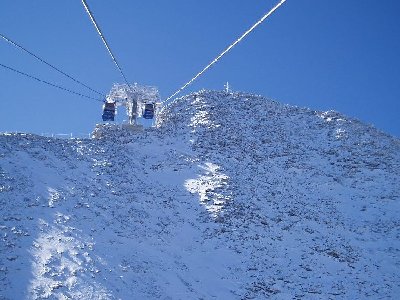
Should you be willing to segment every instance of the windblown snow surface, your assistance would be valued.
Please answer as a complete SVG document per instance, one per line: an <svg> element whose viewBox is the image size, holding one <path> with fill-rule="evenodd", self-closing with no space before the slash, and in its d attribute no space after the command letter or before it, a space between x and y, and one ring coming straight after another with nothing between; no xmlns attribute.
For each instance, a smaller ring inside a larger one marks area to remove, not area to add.
<svg viewBox="0 0 400 300"><path fill-rule="evenodd" d="M400 141L369 126L333 111L319 112L290 106L249 94L202 91L181 98L162 112L156 128L134 132L111 125L97 126L95 139L59 140L28 134L0 134L0 299L344 299L398 299L400 292L400 208Z"/></svg>

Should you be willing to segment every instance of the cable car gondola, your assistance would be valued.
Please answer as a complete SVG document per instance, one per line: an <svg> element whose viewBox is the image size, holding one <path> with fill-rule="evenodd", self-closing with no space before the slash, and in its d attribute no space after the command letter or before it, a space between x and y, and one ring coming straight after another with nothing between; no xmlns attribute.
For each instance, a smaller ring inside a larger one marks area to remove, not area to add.
<svg viewBox="0 0 400 300"><path fill-rule="evenodd" d="M154 104L152 103L146 103L144 108L143 117L145 119L153 119L154 117Z"/></svg>
<svg viewBox="0 0 400 300"><path fill-rule="evenodd" d="M115 102L105 102L103 106L103 112L102 117L103 121L114 121L115 116L115 112L116 104Z"/></svg>

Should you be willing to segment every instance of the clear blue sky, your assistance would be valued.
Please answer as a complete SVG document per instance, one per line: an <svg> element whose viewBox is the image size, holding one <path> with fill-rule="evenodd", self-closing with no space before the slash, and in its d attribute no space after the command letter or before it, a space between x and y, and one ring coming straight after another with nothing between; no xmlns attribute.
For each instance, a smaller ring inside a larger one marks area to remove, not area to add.
<svg viewBox="0 0 400 300"><path fill-rule="evenodd" d="M224 82L229 81L234 90L260 94L288 104L320 110L333 109L371 124L388 133L400 137L400 20L400 0L375 1L369 0L288 0L279 10L182 94L202 89L223 89ZM158 86L164 99L194 75L273 6L278 1L266 0L241 1L236 0L108 1L87 0L96 18L129 80L141 84ZM94 88L107 93L113 84L122 80L83 8L81 1L29 1L1 0L0 5L0 33L9 37L58 67ZM0 100L1 108L0 131L20 131L38 133L89 133L101 118L101 103L74 96L0 68ZM0 39L0 62L25 72L85 94L91 94L82 88Z"/></svg>

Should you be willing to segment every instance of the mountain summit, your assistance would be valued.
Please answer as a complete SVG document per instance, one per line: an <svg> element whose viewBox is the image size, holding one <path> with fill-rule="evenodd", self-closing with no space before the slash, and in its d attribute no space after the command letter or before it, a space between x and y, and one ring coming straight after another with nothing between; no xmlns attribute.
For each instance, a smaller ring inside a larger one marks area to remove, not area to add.
<svg viewBox="0 0 400 300"><path fill-rule="evenodd" d="M400 141L361 122L333 111L321 112L286 105L252 94L201 91L178 99L160 111L156 127L137 131L113 125L101 125L96 128L93 139L62 140L27 134L0 134L0 299L333 299L396 298L400 293L400 238Z"/></svg>

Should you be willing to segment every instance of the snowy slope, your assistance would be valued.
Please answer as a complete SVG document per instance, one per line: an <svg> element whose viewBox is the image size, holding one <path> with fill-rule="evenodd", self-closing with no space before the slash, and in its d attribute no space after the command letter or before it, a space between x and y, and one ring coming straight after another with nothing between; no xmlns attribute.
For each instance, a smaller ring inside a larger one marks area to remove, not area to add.
<svg viewBox="0 0 400 300"><path fill-rule="evenodd" d="M95 140L61 140L23 134L0 134L0 299L264 299L268 297L272 299L395 299L400 293L399 201L400 197L400 141L358 121L333 112L319 112L288 106L255 95L205 91L182 97L162 112L156 128L133 132L110 126L98 127Z"/></svg>

